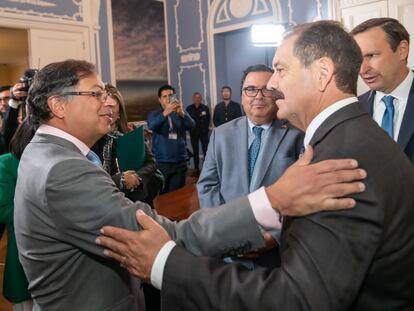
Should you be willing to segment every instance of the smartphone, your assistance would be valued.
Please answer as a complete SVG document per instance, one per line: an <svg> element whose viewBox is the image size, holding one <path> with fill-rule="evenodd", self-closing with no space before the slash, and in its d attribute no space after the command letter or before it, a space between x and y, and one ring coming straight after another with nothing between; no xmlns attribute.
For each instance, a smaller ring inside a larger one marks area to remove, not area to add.
<svg viewBox="0 0 414 311"><path fill-rule="evenodd" d="M179 103L179 101L176 95L177 94L172 94L170 95L169 96L169 103L175 103L173 102Z"/></svg>

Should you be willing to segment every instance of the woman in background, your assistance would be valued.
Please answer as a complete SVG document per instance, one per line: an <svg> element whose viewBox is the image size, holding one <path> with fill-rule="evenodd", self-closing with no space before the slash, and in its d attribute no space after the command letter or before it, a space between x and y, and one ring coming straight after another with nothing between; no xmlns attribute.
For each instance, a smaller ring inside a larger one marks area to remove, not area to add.
<svg viewBox="0 0 414 311"><path fill-rule="evenodd" d="M121 172L118 165L116 157L116 145L115 141L117 137L129 132L125 108L124 100L119 90L110 84L106 84L105 88L109 95L107 101L112 105L113 119L111 132L103 137L91 148L100 158L103 164L104 170L108 172L119 189L124 192L126 196L133 201L141 201L153 205L152 201L156 195L160 192L163 183L162 176L157 170L154 157L149 147L145 143L145 158L144 163L138 171L132 171L132 170Z"/></svg>
<svg viewBox="0 0 414 311"><path fill-rule="evenodd" d="M10 153L5 154L0 156L0 223L6 224L8 237L6 259L3 284L3 296L13 304L13 311L31 311L33 305L30 294L28 290L28 283L18 257L18 253L15 236L13 223L14 201L15 189L17 177L17 170L20 158L25 148L32 138L35 132L33 127L26 118L18 128L10 142Z"/></svg>

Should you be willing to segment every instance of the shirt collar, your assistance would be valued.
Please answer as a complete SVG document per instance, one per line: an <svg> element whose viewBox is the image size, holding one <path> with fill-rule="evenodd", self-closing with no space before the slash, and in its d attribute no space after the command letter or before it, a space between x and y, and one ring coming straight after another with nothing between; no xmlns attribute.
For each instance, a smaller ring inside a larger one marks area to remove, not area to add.
<svg viewBox="0 0 414 311"><path fill-rule="evenodd" d="M62 130L47 124L43 124L38 128L37 133L42 134L46 134L59 137L63 139L67 140L74 144L82 153L82 154L86 156L90 150L90 149L87 145L77 138L70 134Z"/></svg>
<svg viewBox="0 0 414 311"><path fill-rule="evenodd" d="M412 71L410 69L406 77L390 94L386 94L382 92L378 91L376 91L375 96L375 102L378 103L381 101L384 96L391 95L399 101L404 101L404 102L408 101L409 92L414 79L414 75Z"/></svg>
<svg viewBox="0 0 414 311"><path fill-rule="evenodd" d="M258 126L256 127L261 127L266 131L270 128L272 123L271 122L269 123L264 124L260 125L255 125L255 124L251 122L251 120L247 117L248 124L249 126L250 132L252 132L253 127Z"/></svg>
<svg viewBox="0 0 414 311"><path fill-rule="evenodd" d="M305 149L309 144L311 140L316 131L325 120L331 115L335 112L344 107L348 105L358 101L357 97L352 97L346 98L336 102L327 107L314 118L309 125L306 130L304 141L304 143Z"/></svg>

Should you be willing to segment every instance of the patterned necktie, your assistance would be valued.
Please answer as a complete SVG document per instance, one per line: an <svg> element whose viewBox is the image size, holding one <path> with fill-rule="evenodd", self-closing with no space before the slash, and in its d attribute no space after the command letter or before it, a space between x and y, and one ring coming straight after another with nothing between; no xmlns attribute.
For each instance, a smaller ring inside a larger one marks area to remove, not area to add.
<svg viewBox="0 0 414 311"><path fill-rule="evenodd" d="M253 132L255 136L255 137L249 149L248 157L249 173L249 178L251 179L256 161L260 150L261 142L261 136L264 128L255 126L253 128Z"/></svg>
<svg viewBox="0 0 414 311"><path fill-rule="evenodd" d="M388 134L391 138L394 138L394 134L393 130L394 124L393 126L394 112L394 105L393 103L394 97L390 95L382 97L382 101L384 102L386 108L383 116L381 126Z"/></svg>
<svg viewBox="0 0 414 311"><path fill-rule="evenodd" d="M91 149L86 156L86 158L95 164L96 166L101 167L102 167L102 163L100 159L96 153L94 153Z"/></svg>

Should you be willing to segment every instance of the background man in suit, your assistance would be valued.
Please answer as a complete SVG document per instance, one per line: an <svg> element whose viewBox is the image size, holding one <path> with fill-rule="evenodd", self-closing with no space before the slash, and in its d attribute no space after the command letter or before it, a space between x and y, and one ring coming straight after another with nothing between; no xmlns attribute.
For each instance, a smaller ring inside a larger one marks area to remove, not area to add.
<svg viewBox="0 0 414 311"><path fill-rule="evenodd" d="M202 103L203 99L201 93L195 92L193 95L193 104L189 105L186 110L191 117L195 122L195 126L191 131L190 129L191 143L193 152L194 168L197 175L199 174L199 143L201 142L202 149L204 157L205 158L209 141L209 128L211 119L209 107L208 107Z"/></svg>
<svg viewBox="0 0 414 311"><path fill-rule="evenodd" d="M29 290L34 298L35 310L143 310L139 284L117 263L104 256L103 249L94 242L101 227L105 225L119 226L135 231L139 230L135 217L136 210L141 209L162 224L179 244L184 244L193 254L219 256L257 248L265 245L258 225L266 227L269 223L269 217L278 220L278 215L271 206L278 208L282 213L295 214L327 208L351 207L356 203L351 199L330 199L363 189L359 183L341 184L342 182L361 178L361 170L348 170L356 165L355 161L328 162L311 165L297 164L268 191L278 198L278 202L271 198L268 211L258 210L254 205L249 209L249 198L243 198L220 209L210 209L193 215L189 220L175 224L158 215L146 204L125 199L108 174L101 168L97 155L90 151L90 147L102 136L110 130L112 114L103 83L97 76L93 65L84 61L68 60L63 62L49 64L38 72L29 91L28 102L31 113L30 120L39 127L34 137L25 149L19 165L15 201L15 232L22 265L29 282ZM309 201L298 200L298 190L305 199L316 191L323 193ZM295 182L292 176L299 172L302 177ZM319 180L309 188L309 178ZM123 264L128 264L128 258L124 257Z"/></svg>
<svg viewBox="0 0 414 311"><path fill-rule="evenodd" d="M214 107L213 120L214 126L217 127L225 123L242 116L242 112L241 109L240 104L231 100L232 90L230 86L223 86L221 90L223 101L219 103Z"/></svg>
<svg viewBox="0 0 414 311"><path fill-rule="evenodd" d="M188 114L184 112L182 105L175 97L175 89L169 85L164 85L159 88L158 93L158 99L161 106L160 108L149 113L147 119L149 128L152 132L152 148L158 167L165 177L165 183L164 188L161 193L166 193L183 187L185 183L187 168L187 163L189 156L187 151L186 136L186 131L193 129L195 126L194 120Z"/></svg>
<svg viewBox="0 0 414 311"><path fill-rule="evenodd" d="M361 49L363 56L363 60L359 74L371 90L358 98L374 119L401 147L414 164L414 74L407 66L407 61L409 50L409 34L402 24L397 20L392 18L373 18L362 23L355 27L351 32Z"/></svg>
<svg viewBox="0 0 414 311"><path fill-rule="evenodd" d="M233 120L214 130L211 136L206 159L197 186L201 208L215 207L250 193L262 186L268 186L273 183L281 176L285 169L295 162L303 145L303 137L299 131L289 127L283 122L276 120L277 107L275 103L275 92L266 88L268 81L274 71L266 65L249 66L244 72L242 79L242 103L246 116ZM252 163L253 145L256 136L253 130L258 128L261 130L260 137L260 143L257 147L256 158L253 165L249 166L249 158Z"/></svg>
<svg viewBox="0 0 414 311"><path fill-rule="evenodd" d="M214 130L211 136L206 159L197 186L201 208L215 207L248 194L263 186L268 186L275 182L291 164L295 162L303 145L303 135L296 129L289 127L283 122L276 119L277 107L275 103L276 94L273 90L267 89L267 84L273 72L268 66L261 64L248 67L243 73L242 82L242 103L246 116L233 120ZM279 256L273 238L280 241L280 230L276 230L271 236L266 235L270 249L257 258L243 259L242 262L252 270L256 265L274 266L279 264ZM257 137L255 133L259 133Z"/></svg>
<svg viewBox="0 0 414 311"><path fill-rule="evenodd" d="M414 259L414 208L414 168L399 147L369 116L360 105L356 97L357 78L362 59L361 52L357 44L338 22L320 21L297 26L286 33L281 45L276 52L274 60L275 73L267 85L278 90L284 95L282 99L277 100L279 119L287 118L294 125L306 131L305 141L314 147L315 161L346 156L356 157L367 171L367 191L354 196L358 207L350 210L323 212L301 217L286 217L283 222L284 230L282 234L281 268L269 270L264 268L249 271L236 265L226 265L217 260L209 258L196 258L177 245L166 255L158 255L154 262L147 258L138 258L130 268L133 273L152 280L162 270L162 304L166 310L272 310L276 308L293 311L298 310L414 310L414 271L411 266ZM134 239L134 249L139 248L141 252L157 252L162 246L154 237L166 236L164 231L148 217L142 216L144 232L130 234ZM105 243L117 252L129 251L128 240L125 245L110 239ZM104 232L118 239L122 230L114 228L105 228Z"/></svg>

